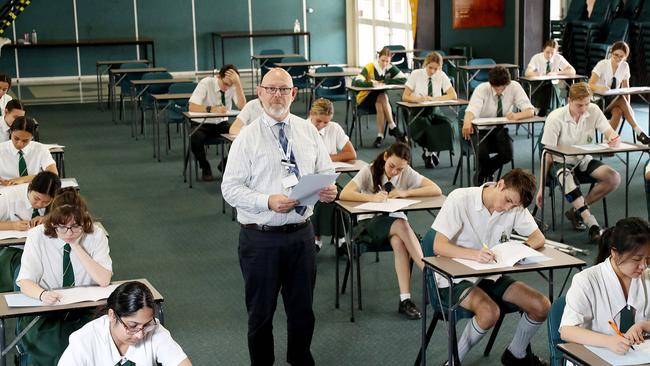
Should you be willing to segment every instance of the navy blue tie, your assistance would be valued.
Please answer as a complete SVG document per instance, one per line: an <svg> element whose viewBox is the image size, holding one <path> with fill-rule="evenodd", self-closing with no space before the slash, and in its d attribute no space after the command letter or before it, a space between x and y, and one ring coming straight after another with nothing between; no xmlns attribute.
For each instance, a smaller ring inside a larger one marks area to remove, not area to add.
<svg viewBox="0 0 650 366"><path fill-rule="evenodd" d="M284 121L277 124L279 130L278 137L281 146L285 154L285 156L288 148L288 140L284 131L285 125ZM295 174L296 178L300 178L300 174L299 169L297 165L297 162L294 155L293 148L290 155L290 162L294 165L288 168L289 173ZM296 206L295 210L298 214L303 215L306 211L307 207L305 206Z"/></svg>

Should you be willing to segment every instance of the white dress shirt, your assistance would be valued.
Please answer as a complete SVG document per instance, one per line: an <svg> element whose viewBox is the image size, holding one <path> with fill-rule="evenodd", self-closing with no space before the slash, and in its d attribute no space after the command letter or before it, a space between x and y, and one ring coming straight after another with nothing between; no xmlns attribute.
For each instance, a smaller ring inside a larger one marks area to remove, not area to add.
<svg viewBox="0 0 650 366"><path fill-rule="evenodd" d="M277 123L286 123L285 132L287 139L292 141L292 149L301 176L318 173L334 173L332 163L321 137L313 125L300 117L291 114L282 122L277 122L265 113L242 131L232 144L221 187L224 199L232 206L237 208L237 219L242 224L256 224L276 226L303 222L312 214L313 208L309 206L303 217L292 209L289 213L276 213L268 207L269 196L273 194L289 195L292 190L283 188L282 179L287 176L287 170L280 163L285 157L278 140L278 130Z"/></svg>
<svg viewBox="0 0 650 366"><path fill-rule="evenodd" d="M446 236L451 243L464 248L481 249L484 243L490 248L500 243L500 239L504 234L509 238L513 230L523 236L529 236L538 229L533 217L527 209L521 206L516 207L508 211L499 212L495 211L490 214L489 210L484 206L482 199L482 192L485 187L496 185L492 182L488 182L479 187L459 188L451 192L446 199L432 226L435 231ZM439 287L449 287L448 281L442 277L436 275L436 280ZM474 282L477 278L465 278L453 281L457 283L466 280ZM485 277L494 280L498 279L500 275Z"/></svg>
<svg viewBox="0 0 650 366"><path fill-rule="evenodd" d="M626 61L621 61L618 66L615 72L613 72L611 63L611 59L606 59L599 61L592 71L593 73L597 74L599 78L596 85L611 87L613 77L616 76L616 85L614 89L620 88L622 81L629 80L631 75L629 66Z"/></svg>
<svg viewBox="0 0 650 366"><path fill-rule="evenodd" d="M1 116L0 121L1 119L0 126L0 142L4 142L10 140L10 127L4 119L4 116Z"/></svg>
<svg viewBox="0 0 650 366"><path fill-rule="evenodd" d="M250 124L255 120L260 117L261 117L264 112L263 106L258 98L248 101L237 116L238 119L242 121L243 126L246 126Z"/></svg>
<svg viewBox="0 0 650 366"><path fill-rule="evenodd" d="M56 164L49 150L39 142L32 141L22 149L25 162L26 162L28 175L35 175L44 170L49 166ZM0 178L5 179L11 179L19 177L18 163L19 159L18 151L14 146L12 141L0 142Z"/></svg>
<svg viewBox="0 0 650 366"><path fill-rule="evenodd" d="M497 108L498 98L496 93L488 82L484 82L475 89L471 97L466 111L472 113L475 118L497 117ZM524 90L519 83L515 81L511 81L506 87L502 94L503 117L516 106L521 112L529 109L534 108Z"/></svg>
<svg viewBox="0 0 650 366"><path fill-rule="evenodd" d="M188 357L183 350L172 338L170 332L159 323L154 330L146 334L137 344L129 346L125 355L121 356L110 334L110 320L107 314L88 323L70 335L69 344L59 361L58 366L114 366L124 360L133 361L136 365L151 366L158 364L176 366Z"/></svg>
<svg viewBox="0 0 650 366"><path fill-rule="evenodd" d="M16 282L25 279L29 279L45 289L54 289L63 287L63 274L62 267L65 242L58 238L52 238L44 234L44 225L40 224L28 231L21 262L21 267ZM91 258L107 270L112 271L112 263L109 253L108 239L105 233L99 226L95 224L93 233L84 234L80 243ZM83 266L75 250L71 250L70 259L74 270L75 286L97 285Z"/></svg>
<svg viewBox="0 0 650 366"><path fill-rule="evenodd" d="M342 150L349 140L349 138L346 134L342 127L336 122L330 121L327 126L317 131L322 138L324 143L327 150L330 155L337 154L337 152ZM308 117L307 122L312 123Z"/></svg>
<svg viewBox="0 0 650 366"><path fill-rule="evenodd" d="M550 72L558 72L563 70L571 66L570 64L561 54L557 53L549 60L545 59L543 51L534 55L531 59L529 63L527 68L528 70L540 73L540 75L546 75L547 61L550 61Z"/></svg>
<svg viewBox="0 0 650 366"><path fill-rule="evenodd" d="M414 96L428 96L428 83L430 78L432 81L432 89L433 97L437 97L446 93L452 86L448 76L440 69L431 76L428 75L426 69L417 69L410 74L405 85L411 90Z"/></svg>
<svg viewBox="0 0 650 366"><path fill-rule="evenodd" d="M28 184L18 184L20 185L8 186L0 190L0 221L9 221L30 220L33 212L33 208L28 198ZM43 215L45 212L45 208L39 209L39 215Z"/></svg>
<svg viewBox="0 0 650 366"><path fill-rule="evenodd" d="M210 76L203 79L198 83L189 100L190 103L206 106L211 106L222 105L221 100L221 91L218 84L218 77ZM225 91L225 105L227 110L232 110L233 104L237 105L236 87L232 86ZM227 117L222 118L203 118L192 120L197 122L212 123L227 121Z"/></svg>
<svg viewBox="0 0 650 366"><path fill-rule="evenodd" d="M4 113L7 103L13 99L9 94L4 94L0 99L0 115L4 117Z"/></svg>

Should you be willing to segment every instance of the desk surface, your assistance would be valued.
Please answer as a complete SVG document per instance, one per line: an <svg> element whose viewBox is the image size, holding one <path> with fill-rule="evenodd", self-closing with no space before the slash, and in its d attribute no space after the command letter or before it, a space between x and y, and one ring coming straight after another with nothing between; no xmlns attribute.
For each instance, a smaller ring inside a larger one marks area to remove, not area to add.
<svg viewBox="0 0 650 366"><path fill-rule="evenodd" d="M200 119L215 118L232 117L236 116L241 112L238 110L233 110L223 113L218 113L196 112L182 112L183 116L187 119L193 119L197 118Z"/></svg>
<svg viewBox="0 0 650 366"><path fill-rule="evenodd" d="M421 202L406 207L395 212L408 212L428 210L440 209L446 199L445 194L440 196L430 197L408 197L407 199L417 200ZM356 207L367 202L353 201L348 201L336 200L335 203L343 210L353 215L364 214L375 214L386 213L382 211L372 211L360 209Z"/></svg>
<svg viewBox="0 0 650 366"><path fill-rule="evenodd" d="M232 142L236 139L237 135L238 134L231 134L227 133L225 134L221 134L222 137L227 140L231 142Z"/></svg>
<svg viewBox="0 0 650 366"><path fill-rule="evenodd" d="M453 100L448 100L428 102L418 103L407 102L401 101L397 102L398 105L408 108L422 108L429 107L444 106L465 105L469 104L469 101L464 99L451 99Z"/></svg>
<svg viewBox="0 0 650 366"><path fill-rule="evenodd" d="M410 53L423 51L423 49L391 49L391 53L393 54L406 53Z"/></svg>
<svg viewBox="0 0 650 366"><path fill-rule="evenodd" d="M35 44L26 44L22 43L5 45L4 48L28 48L51 47L65 47L88 46L103 46L120 45L143 44L154 44L153 38L143 37L138 38L126 38L104 39L100 39L70 40L47 40L39 41Z"/></svg>
<svg viewBox="0 0 650 366"><path fill-rule="evenodd" d="M300 57L303 55L297 54L255 54L251 56L251 59L265 59L276 58L295 57Z"/></svg>
<svg viewBox="0 0 650 366"><path fill-rule="evenodd" d="M90 301L58 306L19 307L9 308L4 295L19 293L20 292L10 292L8 293L3 293L0 297L0 318L6 318L27 315L33 315L59 311L83 308L91 308L101 306L106 304L106 299L98 301ZM111 284L118 284L130 281L139 281L146 285L151 291L156 302L160 302L164 301L163 296L153 286L147 279L136 279L130 280L112 281Z"/></svg>
<svg viewBox="0 0 650 366"><path fill-rule="evenodd" d="M563 353L570 356L585 365L598 366L610 366L610 364L605 361L592 352L583 345L578 344L574 343L565 343L557 345L558 349Z"/></svg>
<svg viewBox="0 0 650 366"><path fill-rule="evenodd" d="M523 76L519 77L520 80L529 81L535 82L536 81L562 80L588 79L588 76L583 75L579 75L575 74L577 75L552 75L530 76Z"/></svg>
<svg viewBox="0 0 650 366"><path fill-rule="evenodd" d="M650 147L646 145L629 143L630 142L623 142L626 144L631 146L627 147L613 148L607 147L603 147L598 150L588 150L573 146L545 146L544 149L556 154L566 156L589 155L610 154L614 153L627 152L650 151Z"/></svg>
<svg viewBox="0 0 650 366"><path fill-rule="evenodd" d="M175 79L161 79L129 80L130 83L135 86L150 85L164 84L183 83L193 83L196 79L188 78L181 78Z"/></svg>
<svg viewBox="0 0 650 366"><path fill-rule="evenodd" d="M504 268L480 270L476 270L462 264L450 258L444 257L428 257L422 258L426 265L433 267L450 277L455 279L473 277L485 277L493 275L522 272L541 270L556 269L586 266L584 261L549 247L545 247L539 252L551 258L551 260L539 263L522 265L516 265L512 267Z"/></svg>
<svg viewBox="0 0 650 366"><path fill-rule="evenodd" d="M247 31L219 32L212 32L213 35L223 38L235 38L258 37L262 37L285 36L298 36L305 35L309 36L311 32L305 31L295 32L292 30L266 30L264 31Z"/></svg>
<svg viewBox="0 0 650 366"><path fill-rule="evenodd" d="M471 71L474 70L486 70L494 68L498 66L500 66L506 68L519 68L519 65L506 63L499 63L497 64L473 65L460 65L457 67L458 69Z"/></svg>
<svg viewBox="0 0 650 366"><path fill-rule="evenodd" d="M405 89L405 85L403 84L384 84L380 86L368 87L362 87L354 86L350 85L345 87L349 90L357 92L362 91L371 91L392 90L400 90Z"/></svg>
<svg viewBox="0 0 650 366"><path fill-rule="evenodd" d="M637 87L621 88L608 90L605 92L594 92L594 94L602 96L609 96L626 95L645 94L650 93L650 87L646 86L639 86Z"/></svg>
<svg viewBox="0 0 650 366"><path fill-rule="evenodd" d="M142 60L136 59L134 60L100 60L96 61L96 66L105 65L121 64L132 63L147 64L152 63L148 60Z"/></svg>
<svg viewBox="0 0 650 366"><path fill-rule="evenodd" d="M167 70L166 68L162 67L147 67L145 68L123 68L111 69L110 68L109 73L118 74L137 73L158 72L166 72Z"/></svg>
<svg viewBox="0 0 650 366"><path fill-rule="evenodd" d="M480 121L472 120L472 124L478 127L494 126L514 124L540 123L545 122L545 117L535 116L534 117L517 120L496 120L496 118L504 118L502 117L495 117L495 120L486 120Z"/></svg>
<svg viewBox="0 0 650 366"><path fill-rule="evenodd" d="M349 167L343 167L335 168L335 172L340 173L346 173L357 172L364 168L368 163L362 160L356 160L344 162L343 163L351 164L353 166Z"/></svg>
<svg viewBox="0 0 650 366"><path fill-rule="evenodd" d="M192 95L192 93L167 93L163 94L153 94L152 96L155 100L160 101L167 100L186 99L190 99Z"/></svg>
<svg viewBox="0 0 650 366"><path fill-rule="evenodd" d="M327 65L330 63L323 61L297 61L295 62L284 62L274 63L275 66L283 68L284 67L289 67L310 66Z"/></svg>
<svg viewBox="0 0 650 366"><path fill-rule="evenodd" d="M350 77L355 76L360 72L356 71L344 71L340 72L309 72L306 74L308 77L317 79L320 78L325 78L346 77Z"/></svg>
<svg viewBox="0 0 650 366"><path fill-rule="evenodd" d="M453 61L454 60L466 60L467 58L466 56L460 55L441 55L442 59L445 60ZM426 59L426 56L414 56L413 59L418 61L422 61Z"/></svg>

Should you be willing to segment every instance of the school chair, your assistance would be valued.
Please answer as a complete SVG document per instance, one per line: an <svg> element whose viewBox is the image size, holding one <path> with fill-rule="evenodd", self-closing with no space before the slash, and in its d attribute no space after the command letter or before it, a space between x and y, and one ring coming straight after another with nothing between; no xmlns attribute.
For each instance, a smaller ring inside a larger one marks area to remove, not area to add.
<svg viewBox="0 0 650 366"><path fill-rule="evenodd" d="M469 83L469 88L468 95L477 87L484 82L488 81L489 70L480 70L476 75ZM468 66L477 65L494 65L497 63L493 59L489 58L476 58L468 61ZM467 73L466 75L468 78L469 76Z"/></svg>
<svg viewBox="0 0 650 366"><path fill-rule="evenodd" d="M601 43L590 43L589 46L588 56L589 60L588 67L590 70L594 68L597 63L607 57L611 51L611 45L617 41L627 41L628 37L629 24L629 20L622 18L617 18L608 26L609 30L606 39Z"/></svg>
<svg viewBox="0 0 650 366"><path fill-rule="evenodd" d="M31 359L30 355L26 351L22 343L20 341L15 345L14 366L27 366L31 364ZM14 269L13 278L13 291L19 292L21 288L17 285L16 280L20 270L21 265L20 264ZM18 320L15 329L15 335L18 335L20 332L18 325Z"/></svg>
<svg viewBox="0 0 650 366"><path fill-rule="evenodd" d="M142 95L140 99L135 102L139 105L140 114L141 130L144 130L146 121L146 110L153 110L154 106L154 100L152 95L157 94L164 94L168 92L170 84L150 84ZM167 72L152 72L143 74L141 80L152 80L171 79L173 78L171 74ZM138 88L136 91L136 96L141 93L143 88Z"/></svg>
<svg viewBox="0 0 650 366"><path fill-rule="evenodd" d="M132 97L132 91L130 83L131 80L141 80L144 73L129 73L124 77L120 83L120 90L119 113L119 118L121 121L124 111L124 100ZM127 69L135 69L142 68L142 64L134 63L125 63L127 64L122 64L120 68Z"/></svg>
<svg viewBox="0 0 650 366"><path fill-rule="evenodd" d="M571 24L574 21L579 20L583 20L587 18L587 9L586 2L581 0L572 0L568 6L566 15L564 19L556 21L551 20L552 38L557 38L562 48L563 56L569 60L571 59L571 51L570 46L572 33Z"/></svg>
<svg viewBox="0 0 650 366"><path fill-rule="evenodd" d="M391 64L397 67L401 71L405 73L409 73L411 71L409 67L408 62L407 54L404 52L400 52L398 53L393 53L391 59ZM388 45L384 46L392 51L403 51L407 48L401 45Z"/></svg>
<svg viewBox="0 0 650 366"><path fill-rule="evenodd" d="M311 84L307 75L309 71L309 66L292 66L285 69L291 76L293 82L293 86L298 89L298 93L310 89ZM299 62L304 62L308 60L301 56L299 57L286 57L282 59L282 63ZM307 109L309 101L305 95L306 104L305 105Z"/></svg>
<svg viewBox="0 0 650 366"><path fill-rule="evenodd" d="M427 300L433 311L432 319L427 329L425 341L425 352L437 324L439 320L445 321L448 314L449 307L441 302L438 295L439 291L436 285L435 274L431 271L426 271ZM485 357L489 356L499 331L501 325L506 314L520 311L516 305L502 301L497 302L500 309L500 317L491 332L489 340L483 353ZM431 257L436 256L433 247L436 231L430 227L421 241L421 245L424 257ZM452 315L457 319L471 319L474 315L472 312L462 307L458 306ZM420 348L414 365L419 366L421 362L422 349Z"/></svg>
<svg viewBox="0 0 650 366"><path fill-rule="evenodd" d="M570 46L571 52L569 61L574 67L579 74L589 75L591 70L588 67L588 48L589 44L593 43L600 38L604 27L611 19L613 12L618 8L613 6L612 2L618 3L618 0L596 0L594 4L590 18L584 21L578 20L571 22L571 37Z"/></svg>
<svg viewBox="0 0 650 366"><path fill-rule="evenodd" d="M561 352L558 352L557 345L565 343L560 337L559 329L566 302L565 296L561 296L554 301L549 312L547 320L548 339L550 360L550 366L562 366L563 358Z"/></svg>
<svg viewBox="0 0 650 366"><path fill-rule="evenodd" d="M166 136L167 140L166 149L167 154L171 148L170 126L175 125L178 133L184 122L184 116L181 114L188 111L189 99L178 99L168 101L166 120ZM192 83L174 83L169 86L168 93L173 94L192 93L196 87L196 84ZM183 138L183 151L185 151L185 141Z"/></svg>
<svg viewBox="0 0 650 366"><path fill-rule="evenodd" d="M314 89L314 94L315 98L323 97L333 102L338 101L346 101L345 123L346 129L348 126L348 119L350 103L354 102L347 93L346 88L346 82L345 77L336 77L334 78L326 78L323 80L317 80L322 82L318 87ZM324 67L319 67L315 69L315 73L343 72L344 71L342 67L334 66L328 66Z"/></svg>
<svg viewBox="0 0 650 366"><path fill-rule="evenodd" d="M620 15L621 17L631 21L637 18L641 10L643 0L627 0L623 6L622 11Z"/></svg>
<svg viewBox="0 0 650 366"><path fill-rule="evenodd" d="M268 71L275 67L275 63L281 62L281 58L269 58L261 61L260 64L260 68L262 79ZM285 54L284 50L278 49L265 49L260 51L259 55L278 55Z"/></svg>

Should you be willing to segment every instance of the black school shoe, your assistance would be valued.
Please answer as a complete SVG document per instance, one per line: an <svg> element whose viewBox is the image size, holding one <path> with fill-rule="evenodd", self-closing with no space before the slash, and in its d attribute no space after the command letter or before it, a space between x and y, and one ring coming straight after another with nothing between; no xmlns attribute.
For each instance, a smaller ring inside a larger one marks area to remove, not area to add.
<svg viewBox="0 0 650 366"><path fill-rule="evenodd" d="M379 136L377 136L373 144L374 147L376 148L380 148L382 144L383 138Z"/></svg>
<svg viewBox="0 0 650 366"><path fill-rule="evenodd" d="M429 169L433 169L434 167L433 161L432 160L430 156L426 156L426 153L422 153L422 158L424 162L425 166L425 168Z"/></svg>
<svg viewBox="0 0 650 366"><path fill-rule="evenodd" d="M421 319L421 313L417 307L410 298L404 300L399 303L398 312L405 315L407 319L412 320Z"/></svg>
<svg viewBox="0 0 650 366"><path fill-rule="evenodd" d="M433 152L430 157L431 160L434 167L436 167L440 164L438 155L434 152Z"/></svg>
<svg viewBox="0 0 650 366"><path fill-rule="evenodd" d="M395 138L398 142L402 142L405 143L406 141L406 139L404 135L399 129L400 128L396 127L388 130L389 134Z"/></svg>
<svg viewBox="0 0 650 366"><path fill-rule="evenodd" d="M639 142L645 145L650 145L650 137L649 137L643 132L640 133L636 135L636 137Z"/></svg>
<svg viewBox="0 0 650 366"><path fill-rule="evenodd" d="M530 348L527 348L526 355L523 359L518 359L506 348L502 355L501 360L502 365L509 366L549 366L548 362L539 358L539 357L534 354Z"/></svg>
<svg viewBox="0 0 650 366"><path fill-rule="evenodd" d="M592 225L589 229L588 234L589 239L591 243L597 244L600 240L602 231L600 226L596 225Z"/></svg>

